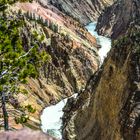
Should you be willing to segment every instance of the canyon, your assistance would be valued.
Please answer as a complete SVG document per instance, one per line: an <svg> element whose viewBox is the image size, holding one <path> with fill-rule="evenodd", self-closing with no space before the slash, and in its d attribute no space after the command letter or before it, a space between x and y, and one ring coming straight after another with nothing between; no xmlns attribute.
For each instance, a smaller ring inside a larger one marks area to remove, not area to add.
<svg viewBox="0 0 140 140"><path fill-rule="evenodd" d="M128 140L136 140L140 139L139 132L139 104L140 82L140 36L140 29L138 25L132 25L128 31L126 35L114 42L111 50L108 55L103 64L100 68L88 81L84 91L78 95L76 99L72 98L70 99L64 109L63 124L63 138L67 140L91 140L95 139L95 140L99 139L112 140L119 140L123 139Z"/></svg>
<svg viewBox="0 0 140 140"><path fill-rule="evenodd" d="M14 99L21 108L14 106L14 102L12 105L8 105L7 109L9 114L10 129L19 129L25 126L29 127L33 129L40 129L41 122L40 121L40 116L41 112L45 107L58 102L63 98L70 96L74 93L79 92L85 86L86 82L89 78L98 68L100 64L98 53L98 45L95 38L88 32L86 28L82 26L79 22L70 17L65 15L60 11L54 7L52 10L52 7L45 8L38 3L34 2L30 3L26 2L27 3L17 3L7 9L7 16L9 20L12 17L18 18L24 17L26 25L25 27L20 29L20 31L23 37L22 39L24 46L24 48L28 48L32 42L32 40L38 39L39 41L38 45L46 50L49 56L49 61L44 65L40 68L40 73L37 79L32 78L28 79L28 83L20 86L21 89L26 91L26 94L19 93ZM26 106L32 106L36 110L34 114L26 111L23 111ZM24 117L29 120L25 123L20 124L15 122L15 118L20 121L21 117ZM1 125L3 125L3 118L1 112ZM41 38L45 38L42 41Z"/></svg>
<svg viewBox="0 0 140 140"><path fill-rule="evenodd" d="M139 131L139 111L140 71L140 30L139 9L140 1L127 1L123 0L117 2L106 10L99 18L99 22L97 24L97 31L101 34L106 36L110 36L113 40L111 51L109 53L103 64L95 74L88 81L84 91L75 99L68 100L68 102L64 109L63 124L63 135L64 139L69 140L69 139L74 140L94 140L92 139L119 140L123 139L126 140L140 140ZM124 10L124 6L130 13L127 17ZM122 11L117 8L116 4L121 7ZM125 25L121 17L122 15L126 23ZM114 17L113 14L114 10L115 12ZM129 21L125 19L126 17Z"/></svg>
<svg viewBox="0 0 140 140"><path fill-rule="evenodd" d="M26 84L19 84L20 90L25 92L20 92L11 98L6 106L8 114L9 128L11 131L26 127L37 130L42 128L46 134L47 124L47 116L51 121L51 117L57 119L62 119L62 124L56 124L57 129L62 129L62 139L67 140L140 140L140 127L139 123L140 117L140 106L139 102L140 86L140 0L121 0L117 1L113 0L77 0L62 0L40 0L38 1L19 1L11 4L7 4L7 8L4 13L0 12L1 17L5 15L5 21L7 26L12 22L18 20L24 21L24 26L18 27L23 49L28 52L32 51L31 45L39 46L40 55L43 49L47 54L45 63L42 62L38 69L39 73L37 78L28 77ZM0 137L7 139L7 137L15 136L17 139L22 132L28 134L27 138L36 133L31 130L22 130L14 134L11 132L0 133ZM53 106L58 111L48 115L40 116L45 112L45 108L53 112ZM3 130L4 123L3 120L3 114L0 110L0 129ZM38 139L55 139L55 138L43 135L39 132ZM52 130L49 134L59 139ZM57 114L60 110L61 116ZM71 96L76 93L76 97ZM59 109L56 105L61 106ZM40 123L44 123L45 127ZM111 39L105 37L110 37ZM23 139L25 138L23 134Z"/></svg>
<svg viewBox="0 0 140 140"><path fill-rule="evenodd" d="M66 98L58 103L54 105L52 105L43 110L43 112L41 116L42 128L44 132L51 135L61 139L62 138L62 134L61 129L63 127L62 125L62 121L63 113L64 115L63 109L67 102L70 98L77 98L78 93L77 93L75 94L74 94L70 97ZM108 38L101 36L97 35L97 32L94 31L96 27L96 23L90 23L90 24L86 26L86 27L90 33L94 36L95 36L99 43L99 44L101 47L99 50L99 55L101 59L101 63L103 62L107 54L111 48L111 40Z"/></svg>

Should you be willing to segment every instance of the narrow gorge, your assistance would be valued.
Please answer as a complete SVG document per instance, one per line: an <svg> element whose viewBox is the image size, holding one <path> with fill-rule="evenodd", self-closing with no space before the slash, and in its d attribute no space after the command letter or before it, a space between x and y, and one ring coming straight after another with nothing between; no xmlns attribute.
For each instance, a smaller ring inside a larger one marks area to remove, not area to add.
<svg viewBox="0 0 140 140"><path fill-rule="evenodd" d="M32 0L0 0L0 94L0 103L1 107L0 114L0 140L22 140L26 139L43 140L53 140L57 139L68 140L140 140L140 106L139 102L140 86L140 0L134 0L66 0L40 0L36 1Z"/></svg>
<svg viewBox="0 0 140 140"><path fill-rule="evenodd" d="M119 140L124 139L128 140L139 139L139 93L140 89L139 85L140 75L139 71L140 67L140 52L139 45L140 41L139 26L132 26L127 35L119 39L118 41L114 42L113 46L103 64L100 68L89 80L84 91L75 99L69 100L67 105L65 109L65 113L63 119L64 128L63 129L63 133L64 139L68 139L75 140L75 139L82 140L104 139Z"/></svg>
<svg viewBox="0 0 140 140"><path fill-rule="evenodd" d="M96 28L99 33L104 35L109 36L113 39L112 48L108 55L103 64L95 74L88 81L84 91L75 99L70 99L64 109L63 124L63 138L67 140L71 139L72 140L104 140L140 140L139 131L139 118L140 120L139 111L139 105L140 83L140 11L139 4L140 6L140 1L127 1L118 1L113 5L105 10L105 11L99 18L98 23ZM126 8L130 14L126 16ZM121 21L127 22L127 27L123 22ZM121 10L116 8L121 7ZM122 20L121 15L124 20ZM125 19L126 17L129 21Z"/></svg>
<svg viewBox="0 0 140 140"><path fill-rule="evenodd" d="M43 131L49 133L51 136L51 133L54 137L55 136L59 138L62 138L61 130L62 124L63 109L66 104L68 99L73 98L71 97L69 98L67 98L56 104L46 108L43 112L43 114L41 116L42 123L42 127ZM90 23L90 24L86 26L86 27L91 34L95 37L97 38L95 39L99 41L98 42L97 44L102 47L99 49L100 63L101 61L101 65L104 59L107 55L107 54L111 48L111 40L108 38L102 36L98 36L97 32L95 31L96 25L96 23ZM77 97L77 93L76 92L73 96L76 98Z"/></svg>

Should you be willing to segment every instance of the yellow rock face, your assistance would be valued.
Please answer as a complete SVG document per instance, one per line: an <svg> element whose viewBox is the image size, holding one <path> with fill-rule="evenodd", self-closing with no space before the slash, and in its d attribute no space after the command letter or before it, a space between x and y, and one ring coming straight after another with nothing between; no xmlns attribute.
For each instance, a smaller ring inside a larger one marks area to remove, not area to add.
<svg viewBox="0 0 140 140"><path fill-rule="evenodd" d="M127 139L131 140L134 139L139 140L140 136L139 135L139 122L138 120L140 115L139 112L139 107L140 75L140 64L139 43L139 30L137 26L137 28L132 29L130 34L126 35L125 37L121 39L116 42L104 63L97 73L94 74L88 82L84 92L79 95L78 99L74 100L73 103L68 103L69 107L65 111L63 121L64 125L63 132L64 139L79 140L118 140Z"/></svg>

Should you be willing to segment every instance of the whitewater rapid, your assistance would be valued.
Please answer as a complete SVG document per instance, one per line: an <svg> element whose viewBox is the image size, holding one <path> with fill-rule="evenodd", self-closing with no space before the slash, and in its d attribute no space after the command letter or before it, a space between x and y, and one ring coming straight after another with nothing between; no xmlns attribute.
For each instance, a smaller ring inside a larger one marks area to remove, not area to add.
<svg viewBox="0 0 140 140"><path fill-rule="evenodd" d="M63 109L67 102L68 98L74 97L75 98L76 98L78 94L76 92L75 94L70 97L69 97L65 99L64 99L55 105L50 105L52 106L47 107L44 109L42 114L41 117L42 126L41 127L43 131L44 132L49 134L50 135L51 135L56 138L60 139L62 138L61 131L62 121L61 119L63 115Z"/></svg>
<svg viewBox="0 0 140 140"><path fill-rule="evenodd" d="M42 114L41 117L42 126L41 127L43 131L44 132L49 134L55 137L60 139L62 138L61 131L62 122L61 119L63 115L63 111L62 110L66 104L68 98L66 99L65 99L61 101L55 105L50 105L52 106L47 107L44 109ZM108 38L101 36L99 36L95 30L96 26L96 23L90 23L90 24L86 26L86 27L91 34L96 37L98 44L101 45L101 49L99 51L99 55L101 59L101 61L102 63L104 59L107 55L107 54L109 51L111 47L111 40ZM77 94L73 95L76 97Z"/></svg>
<svg viewBox="0 0 140 140"><path fill-rule="evenodd" d="M110 51L111 47L111 39L97 34L96 30L95 32L96 26L97 23L95 22L93 23L91 23L86 26L86 27L91 34L95 37L96 37L97 41L97 42L101 47L102 48L98 50L100 51L98 52L101 59L101 62L103 62L105 57L106 57L108 52Z"/></svg>

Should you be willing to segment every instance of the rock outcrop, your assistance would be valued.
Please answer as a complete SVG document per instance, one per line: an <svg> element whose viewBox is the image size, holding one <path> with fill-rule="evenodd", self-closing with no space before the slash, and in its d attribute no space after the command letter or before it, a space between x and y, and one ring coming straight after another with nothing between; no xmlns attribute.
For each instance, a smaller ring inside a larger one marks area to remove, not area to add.
<svg viewBox="0 0 140 140"><path fill-rule="evenodd" d="M23 130L16 131L2 132L0 132L0 140L32 140L30 139L39 140L56 140L56 139L50 136L46 135L39 131L33 131L30 129L21 129Z"/></svg>
<svg viewBox="0 0 140 140"><path fill-rule="evenodd" d="M97 28L98 33L102 35L112 37L110 38L115 39L119 36L125 33L126 33L127 29L128 29L130 24L137 19L138 20L140 20L140 1L138 0L118 0L111 6L105 9L103 13L101 15L98 20Z"/></svg>
<svg viewBox="0 0 140 140"><path fill-rule="evenodd" d="M71 16L79 21L80 21L80 23L84 24L84 25L92 21L97 21L98 18L101 13L102 10L106 7L110 5L112 5L115 0L68 0L70 1L66 0L39 0L40 3L45 6L45 5L49 5L48 4L52 5L57 8L61 11L67 15Z"/></svg>
<svg viewBox="0 0 140 140"><path fill-rule="evenodd" d="M68 103L64 109L65 113L63 119L63 135L65 140L122 140L120 139L129 140L140 140L140 127L139 123L140 117L140 96L139 98L140 92L140 25L132 25L132 27L125 36L119 39L113 43L113 46L104 63L102 66L88 81L84 91L80 93L76 100L72 99L69 100Z"/></svg>

